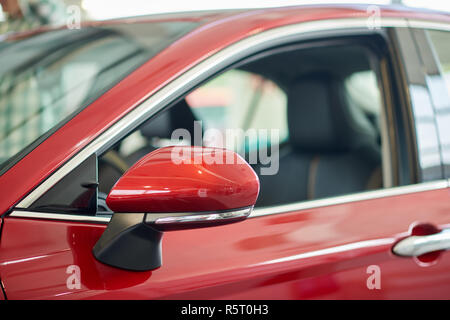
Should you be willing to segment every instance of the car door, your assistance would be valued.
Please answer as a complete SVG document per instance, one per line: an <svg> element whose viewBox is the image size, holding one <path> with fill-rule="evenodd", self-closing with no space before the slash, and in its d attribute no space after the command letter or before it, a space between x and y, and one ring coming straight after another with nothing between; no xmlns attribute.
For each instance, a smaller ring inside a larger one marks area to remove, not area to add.
<svg viewBox="0 0 450 320"><path fill-rule="evenodd" d="M328 299L450 298L450 276L447 271L450 265L450 255L439 247L432 247L430 253L419 257L400 257L398 253L405 255L412 249L424 248L415 239L433 242L447 236L443 231L450 224L448 180L436 174L435 166L442 167L440 158L431 165L434 176L423 180L424 170L431 167L426 161L415 167L412 160L409 165L418 177L414 184L321 199L256 209L248 220L235 224L199 229L165 232L163 242L163 265L159 269L142 272L127 271L105 265L96 260L92 254L93 247L105 229L109 218L100 217L53 214L19 209L4 218L0 255L0 272L7 297L13 299L53 298L58 299L207 299ZM409 149L406 158L415 153L421 161L425 151L433 153L418 142L419 148ZM422 135L421 127L410 121L411 128L418 131L413 134ZM402 239L413 239L403 243L399 250L397 246ZM401 103L407 105L407 98L403 96ZM432 137L431 144L440 144ZM392 34L393 41L401 42ZM405 96L410 91L403 87ZM403 88L396 82L394 88Z"/></svg>

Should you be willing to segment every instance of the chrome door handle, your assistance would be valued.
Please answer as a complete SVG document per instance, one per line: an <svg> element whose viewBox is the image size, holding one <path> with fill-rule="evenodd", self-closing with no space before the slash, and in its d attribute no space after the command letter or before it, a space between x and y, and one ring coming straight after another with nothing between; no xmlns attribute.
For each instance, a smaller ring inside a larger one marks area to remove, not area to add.
<svg viewBox="0 0 450 320"><path fill-rule="evenodd" d="M450 249L450 229L446 229L438 233L424 236L411 236L404 239L400 241L394 246L393 251L396 254L400 256L418 256L435 251L445 250Z"/></svg>

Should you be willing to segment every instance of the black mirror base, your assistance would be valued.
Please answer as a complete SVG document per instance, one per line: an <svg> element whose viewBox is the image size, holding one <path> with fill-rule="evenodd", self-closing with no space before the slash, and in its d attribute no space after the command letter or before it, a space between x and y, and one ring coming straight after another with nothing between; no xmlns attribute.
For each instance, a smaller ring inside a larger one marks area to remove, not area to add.
<svg viewBox="0 0 450 320"><path fill-rule="evenodd" d="M145 214L115 213L112 218L106 230L93 248L93 253L96 259L105 264L122 269L136 271L149 271L159 268L162 264L162 259L161 242L163 233L144 223Z"/></svg>

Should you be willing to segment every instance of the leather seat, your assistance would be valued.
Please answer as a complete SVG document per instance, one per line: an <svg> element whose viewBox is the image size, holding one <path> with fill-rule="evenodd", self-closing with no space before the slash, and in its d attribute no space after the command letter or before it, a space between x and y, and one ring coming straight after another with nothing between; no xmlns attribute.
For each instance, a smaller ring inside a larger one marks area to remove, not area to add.
<svg viewBox="0 0 450 320"><path fill-rule="evenodd" d="M378 133L362 110L351 103L345 94L343 80L326 73L315 73L301 78L291 85L288 91L288 109L289 151L280 151L279 173L275 175L260 176L261 190L257 206L267 206L352 193L381 187L381 163L380 148L377 141Z"/></svg>

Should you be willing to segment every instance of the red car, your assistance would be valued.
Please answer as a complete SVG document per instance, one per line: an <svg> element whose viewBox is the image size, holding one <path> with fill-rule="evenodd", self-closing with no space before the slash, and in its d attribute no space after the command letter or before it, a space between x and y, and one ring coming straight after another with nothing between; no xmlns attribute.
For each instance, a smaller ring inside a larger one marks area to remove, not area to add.
<svg viewBox="0 0 450 320"><path fill-rule="evenodd" d="M84 24L79 28L40 29L29 33L13 34L0 41L0 211L1 215L0 272L1 284L0 299L450 299L450 186L450 16L436 12L377 6L308 6L298 7L170 14Z"/></svg>

